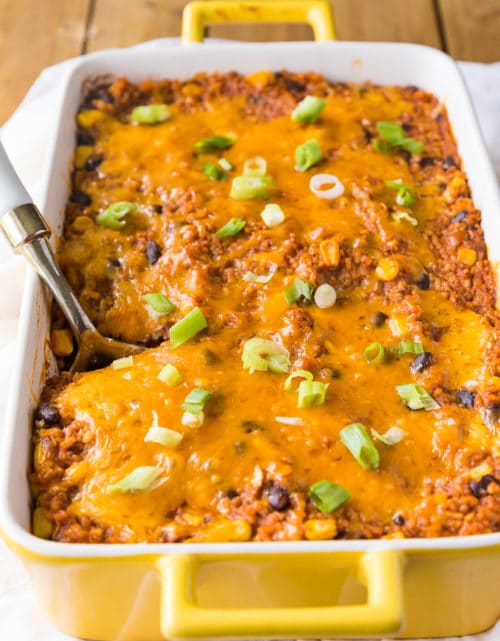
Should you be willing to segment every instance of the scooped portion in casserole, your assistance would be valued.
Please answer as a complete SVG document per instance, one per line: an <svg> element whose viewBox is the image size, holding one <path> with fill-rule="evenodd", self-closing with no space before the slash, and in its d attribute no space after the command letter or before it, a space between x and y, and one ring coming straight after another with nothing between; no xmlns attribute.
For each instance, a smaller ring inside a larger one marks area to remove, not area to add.
<svg viewBox="0 0 500 641"><path fill-rule="evenodd" d="M65 373L48 381L34 419L33 528L37 535L65 542L180 542L448 536L500 531L500 353L494 277L487 256L479 211L474 207L444 107L431 95L414 87L386 87L329 82L319 75L264 71L245 77L238 74L200 74L186 81L97 82L89 89L77 117L77 148L59 261L89 315L103 334L151 347L143 353L75 377ZM73 348L68 329L55 310L51 343L64 371Z"/></svg>

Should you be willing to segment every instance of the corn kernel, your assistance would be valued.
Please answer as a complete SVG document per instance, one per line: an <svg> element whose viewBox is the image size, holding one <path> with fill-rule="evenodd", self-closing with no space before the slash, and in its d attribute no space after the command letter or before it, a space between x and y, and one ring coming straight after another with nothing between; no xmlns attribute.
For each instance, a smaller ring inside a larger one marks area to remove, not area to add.
<svg viewBox="0 0 500 641"><path fill-rule="evenodd" d="M324 262L327 266L336 267L339 265L340 259L340 247L338 239L334 238L330 238L322 241L319 246L320 252Z"/></svg>
<svg viewBox="0 0 500 641"><path fill-rule="evenodd" d="M230 519L213 522L205 529L200 531L192 541L215 542L241 542L250 540L251 536L251 528L249 523L245 520L228 520Z"/></svg>
<svg viewBox="0 0 500 641"><path fill-rule="evenodd" d="M65 471L65 480L76 484L80 482L85 476L88 470L89 466L89 462L85 460L71 465Z"/></svg>
<svg viewBox="0 0 500 641"><path fill-rule="evenodd" d="M406 537L405 536L402 532L398 531L391 533L386 535L381 538L385 539L403 539Z"/></svg>
<svg viewBox="0 0 500 641"><path fill-rule="evenodd" d="M311 540L328 540L334 538L337 533L337 525L335 519L318 519L316 520L309 520L304 523L305 535L306 539Z"/></svg>
<svg viewBox="0 0 500 641"><path fill-rule="evenodd" d="M378 278L384 281L390 281L394 279L398 275L399 271L399 265L397 260L393 258L383 258L379 260L376 270L376 274Z"/></svg>
<svg viewBox="0 0 500 641"><path fill-rule="evenodd" d="M77 122L80 127L85 128L90 128L100 120L102 119L104 115L101 111L95 110L87 110L80 112L77 116Z"/></svg>
<svg viewBox="0 0 500 641"><path fill-rule="evenodd" d="M469 471L469 475L472 480L478 481L484 476L492 473L492 468L488 463L484 462Z"/></svg>
<svg viewBox="0 0 500 641"><path fill-rule="evenodd" d="M458 255L457 256L459 261L466 265L471 267L476 263L477 259L477 254L475 250L467 247L460 247L458 251Z"/></svg>
<svg viewBox="0 0 500 641"><path fill-rule="evenodd" d="M43 446L41 442L40 442L35 445L33 454L34 462L34 467L37 472L42 470L45 460L45 452Z"/></svg>
<svg viewBox="0 0 500 641"><path fill-rule="evenodd" d="M43 508L39 507L34 510L33 517L33 533L38 537L46 539L50 539L52 535L52 523L48 520L47 515L47 510Z"/></svg>
<svg viewBox="0 0 500 641"><path fill-rule="evenodd" d="M258 89L262 89L268 84L272 82L274 78L274 72L267 70L262 70L246 76L247 81L251 83L255 87Z"/></svg>
<svg viewBox="0 0 500 641"><path fill-rule="evenodd" d="M93 147L85 145L81 145L76 148L75 152L74 163L75 167L79 169L83 168L88 158L93 152Z"/></svg>
<svg viewBox="0 0 500 641"><path fill-rule="evenodd" d="M388 325L392 335L396 337L400 337L408 335L410 333L410 329L406 318L402 316L394 315L389 318Z"/></svg>
<svg viewBox="0 0 500 641"><path fill-rule="evenodd" d="M74 231L79 232L84 232L94 226L93 219L88 216L81 215L75 218L71 226Z"/></svg>
<svg viewBox="0 0 500 641"><path fill-rule="evenodd" d="M51 346L53 351L56 356L68 356L72 353L74 348L72 338L70 333L68 329L54 329L51 333Z"/></svg>

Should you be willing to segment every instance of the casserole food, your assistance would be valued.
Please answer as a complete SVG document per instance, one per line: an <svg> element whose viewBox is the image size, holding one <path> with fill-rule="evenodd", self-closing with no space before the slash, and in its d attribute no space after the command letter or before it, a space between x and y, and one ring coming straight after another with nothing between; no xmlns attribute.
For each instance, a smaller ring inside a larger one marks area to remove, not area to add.
<svg viewBox="0 0 500 641"><path fill-rule="evenodd" d="M34 486L36 490L35 534L69 542L280 540L476 534L500 530L500 459L495 459L494 409L499 398L493 379L500 364L496 350L494 280L479 224L445 113L431 95L417 89L329 83L319 75L261 71L245 77L239 74L201 74L186 80L94 82L79 111L75 166L59 260L92 320L103 334L130 342L171 341L150 353L119 361L101 372L53 379L45 393L47 402L36 412ZM308 167L293 167L295 149L318 150ZM175 332L195 313L202 323L180 341ZM384 139L397 132L397 146ZM326 179L327 190L313 187Z"/></svg>
<svg viewBox="0 0 500 641"><path fill-rule="evenodd" d="M40 541L29 533L28 489L25 480L29 419L40 390L43 353L32 363L34 350L23 358L15 380L19 390L30 389L30 394L19 394L11 407L2 468L2 526L13 547L26 559L45 608L64 630L76 635L98 638L160 638L160 609L163 617L162 633L168 637L229 636L233 638L309 636L374 636L398 631L402 636L459 634L487 628L499 616L495 588L499 564L498 534L423 540L350 541L230 544L88 546ZM152 52L140 56L119 52L89 58L73 74L62 108L69 118L61 120L44 212L60 212L67 194L61 170L72 154L73 128L71 118L80 100L80 79L106 71L140 80L147 66L153 76L189 76L196 71L237 69L245 74L267 66L305 71L312 68L332 79L420 85L445 100L477 206L482 210L486 237L493 262L499 259L494 243L498 206L496 188L467 100L452 63L441 54L418 46L328 44L272 45L206 49L200 61L199 50ZM29 304L28 313L37 312L37 327L25 316L25 341L47 336L47 313L39 293ZM164 573L163 600L160 607L160 583L158 568ZM358 570L368 586L368 595L358 579ZM190 592L196 575L196 597ZM396 50L400 66L393 65Z"/></svg>

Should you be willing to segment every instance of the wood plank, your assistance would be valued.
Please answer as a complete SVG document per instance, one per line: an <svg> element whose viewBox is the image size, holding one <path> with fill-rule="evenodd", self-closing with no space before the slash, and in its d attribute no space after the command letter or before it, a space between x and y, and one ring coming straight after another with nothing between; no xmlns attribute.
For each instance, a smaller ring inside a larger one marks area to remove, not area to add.
<svg viewBox="0 0 500 641"><path fill-rule="evenodd" d="M180 35L182 10L187 1L177 0L126 0L96 0L96 3L87 37L87 51L93 51L110 47L124 47L136 44L140 42L156 38L178 36Z"/></svg>
<svg viewBox="0 0 500 641"><path fill-rule="evenodd" d="M86 21L90 0L57 0L57 2L45 2L38 0L0 0L0 86L2 90L2 99L0 103L0 123L4 122L11 114L41 70L45 67L67 58L80 54L84 38Z"/></svg>
<svg viewBox="0 0 500 641"><path fill-rule="evenodd" d="M492 62L500 60L500 0L440 0L439 5L442 18L443 29L447 44L449 53L457 59L481 62Z"/></svg>
<svg viewBox="0 0 500 641"><path fill-rule="evenodd" d="M386 41L413 42L441 48L438 23L436 17L432 0L332 0L333 7L339 38L343 40Z"/></svg>

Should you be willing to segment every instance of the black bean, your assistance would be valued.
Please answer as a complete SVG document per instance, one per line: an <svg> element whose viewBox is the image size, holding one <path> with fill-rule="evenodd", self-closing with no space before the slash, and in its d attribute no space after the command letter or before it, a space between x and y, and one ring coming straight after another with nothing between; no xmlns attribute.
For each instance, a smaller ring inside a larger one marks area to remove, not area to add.
<svg viewBox="0 0 500 641"><path fill-rule="evenodd" d="M408 133L411 131L411 124L407 123L404 123L401 125L404 131Z"/></svg>
<svg viewBox="0 0 500 641"><path fill-rule="evenodd" d="M446 170L452 167L458 166L457 165L454 156L449 155L444 158L443 163L443 168Z"/></svg>
<svg viewBox="0 0 500 641"><path fill-rule="evenodd" d="M469 211L467 210L461 210L452 218L452 222L454 222L454 223L463 221L466 216L468 215Z"/></svg>
<svg viewBox="0 0 500 641"><path fill-rule="evenodd" d="M114 103L114 98L106 88L102 87L96 90L96 91L92 93L91 100L99 100L110 104Z"/></svg>
<svg viewBox="0 0 500 641"><path fill-rule="evenodd" d="M419 289L424 290L428 290L430 286L430 279L428 273L424 272L415 282L415 283Z"/></svg>
<svg viewBox="0 0 500 641"><path fill-rule="evenodd" d="M99 167L103 160L103 155L99 155L95 154L97 155L92 155L88 157L86 161L84 166L85 170L89 171L93 171Z"/></svg>
<svg viewBox="0 0 500 641"><path fill-rule="evenodd" d="M417 86L413 85L408 85L404 87L407 91L414 92L418 91L420 89Z"/></svg>
<svg viewBox="0 0 500 641"><path fill-rule="evenodd" d="M83 132L78 132L77 137L77 145L80 145L91 146L95 144L95 140L93 136L89 133L85 131L81 131Z"/></svg>
<svg viewBox="0 0 500 641"><path fill-rule="evenodd" d="M388 315L380 311L376 311L378 312L373 313L370 318L370 322L377 328L383 326L388 317Z"/></svg>
<svg viewBox="0 0 500 641"><path fill-rule="evenodd" d="M475 393L465 389L461 389L457 391L456 397L458 404L470 409L474 407L475 397Z"/></svg>
<svg viewBox="0 0 500 641"><path fill-rule="evenodd" d="M279 511L283 511L287 509L289 505L289 495L287 491L284 487L278 486L273 486L268 492L268 500L270 507L274 510Z"/></svg>
<svg viewBox="0 0 500 641"><path fill-rule="evenodd" d="M488 488L491 483L494 483L500 485L500 481L490 474L487 474L478 481L471 481L469 484L469 488L471 492L475 497L479 499L483 497L488 494Z"/></svg>
<svg viewBox="0 0 500 641"><path fill-rule="evenodd" d="M427 156L423 156L419 161L419 165L422 169L426 167L434 164L435 158Z"/></svg>
<svg viewBox="0 0 500 641"><path fill-rule="evenodd" d="M90 205L92 201L91 200L90 196L86 193L78 190L74 190L71 194L70 199L71 202L79 204L85 207Z"/></svg>
<svg viewBox="0 0 500 641"><path fill-rule="evenodd" d="M486 408L482 416L482 420L487 427L494 432L497 428L500 423L500 404L493 404Z"/></svg>
<svg viewBox="0 0 500 641"><path fill-rule="evenodd" d="M239 496L239 492L234 489L228 489L226 493L227 497L232 500L233 499Z"/></svg>
<svg viewBox="0 0 500 641"><path fill-rule="evenodd" d="M154 204L153 206L153 210L158 214L162 214L163 212L163 205L159 204Z"/></svg>
<svg viewBox="0 0 500 641"><path fill-rule="evenodd" d="M146 253L147 259L150 265L154 264L158 261L161 256L162 252L161 248L157 242L153 240L147 242L146 247Z"/></svg>
<svg viewBox="0 0 500 641"><path fill-rule="evenodd" d="M115 257L109 260L109 265L113 267L120 268L122 267L122 264L120 259Z"/></svg>
<svg viewBox="0 0 500 641"><path fill-rule="evenodd" d="M203 359L206 365L213 366L220 362L220 357L213 351L207 348L203 350L202 355Z"/></svg>
<svg viewBox="0 0 500 641"><path fill-rule="evenodd" d="M242 421L241 425L246 433L251 433L255 431L262 431L263 429L261 425L256 422L252 420L245 420L243 421Z"/></svg>
<svg viewBox="0 0 500 641"><path fill-rule="evenodd" d="M432 340L436 342L440 340L441 336L447 331L447 327L438 326L436 325L430 324L429 327L429 335Z"/></svg>
<svg viewBox="0 0 500 641"><path fill-rule="evenodd" d="M396 513L393 517L393 520L394 524L401 526L405 524L406 520L405 519L400 513Z"/></svg>
<svg viewBox="0 0 500 641"><path fill-rule="evenodd" d="M47 403L41 403L35 412L35 421L43 421L46 426L52 426L60 423L61 417L59 412L57 408Z"/></svg>
<svg viewBox="0 0 500 641"><path fill-rule="evenodd" d="M410 369L413 374L417 374L422 372L430 366L432 362L432 353L425 351L420 354L412 361L410 365Z"/></svg>
<svg viewBox="0 0 500 641"><path fill-rule="evenodd" d="M287 76L286 75L284 79L286 87L288 91L294 94L300 94L304 92L306 88L304 84L293 79Z"/></svg>
<svg viewBox="0 0 500 641"><path fill-rule="evenodd" d="M88 362L87 367L87 371L91 371L103 368L107 366L111 363L112 359L101 354L96 353L91 355Z"/></svg>

